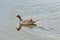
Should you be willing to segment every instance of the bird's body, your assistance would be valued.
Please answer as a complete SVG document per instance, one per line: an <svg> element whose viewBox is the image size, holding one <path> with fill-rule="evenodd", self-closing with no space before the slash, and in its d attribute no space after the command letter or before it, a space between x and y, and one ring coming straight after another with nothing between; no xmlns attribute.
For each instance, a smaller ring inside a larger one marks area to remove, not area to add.
<svg viewBox="0 0 60 40"><path fill-rule="evenodd" d="M32 18L28 19L27 19L20 22L20 24L26 24L24 25L33 24L36 22L32 20Z"/></svg>
<svg viewBox="0 0 60 40"><path fill-rule="evenodd" d="M31 25L35 25L36 27L36 24L33 24L37 21L33 21L32 18L27 19L23 20L22 19L20 15L18 15L16 16L20 19L20 23L18 24L20 24L19 28L15 28L19 31L23 25L30 26Z"/></svg>

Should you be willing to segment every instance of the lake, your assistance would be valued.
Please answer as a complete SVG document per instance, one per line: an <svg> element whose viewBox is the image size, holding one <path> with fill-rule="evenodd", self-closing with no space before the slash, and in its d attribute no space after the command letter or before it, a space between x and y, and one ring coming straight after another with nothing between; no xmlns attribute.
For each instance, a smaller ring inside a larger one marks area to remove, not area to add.
<svg viewBox="0 0 60 40"><path fill-rule="evenodd" d="M60 40L60 20L59 22L60 18L60 0L0 0L0 40ZM18 18L16 18L16 15L22 15L20 16L24 19L30 18L34 18L32 19L35 20L39 19L40 20L36 22L37 26L31 29L23 27L20 31L17 31L16 28L17 27L19 26L19 22L20 22Z"/></svg>

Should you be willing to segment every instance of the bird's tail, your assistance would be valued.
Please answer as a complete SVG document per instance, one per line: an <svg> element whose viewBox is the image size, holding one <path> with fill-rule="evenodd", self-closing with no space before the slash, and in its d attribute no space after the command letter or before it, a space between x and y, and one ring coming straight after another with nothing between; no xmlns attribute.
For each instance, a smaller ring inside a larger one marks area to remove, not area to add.
<svg viewBox="0 0 60 40"><path fill-rule="evenodd" d="M41 19L37 19L37 20L34 21L36 22L40 20Z"/></svg>

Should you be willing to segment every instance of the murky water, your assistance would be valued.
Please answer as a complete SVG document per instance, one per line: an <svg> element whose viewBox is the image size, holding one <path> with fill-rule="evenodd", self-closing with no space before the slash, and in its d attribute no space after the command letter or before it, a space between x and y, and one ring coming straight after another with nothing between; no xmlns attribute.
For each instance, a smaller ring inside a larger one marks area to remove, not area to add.
<svg viewBox="0 0 60 40"><path fill-rule="evenodd" d="M60 40L60 0L0 0L0 40ZM16 18L16 14L17 16L18 14L22 16L23 19L28 18L33 18L33 20L41 19L35 23L38 25L36 27L31 29L25 28L24 27L20 30L22 31L18 31L17 32L16 27L18 27L19 20Z"/></svg>

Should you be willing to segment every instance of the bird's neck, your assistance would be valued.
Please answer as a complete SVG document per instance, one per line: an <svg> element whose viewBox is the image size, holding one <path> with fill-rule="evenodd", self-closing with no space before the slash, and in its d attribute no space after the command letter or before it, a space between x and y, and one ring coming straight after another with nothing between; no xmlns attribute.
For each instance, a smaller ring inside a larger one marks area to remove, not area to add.
<svg viewBox="0 0 60 40"><path fill-rule="evenodd" d="M22 21L22 19L23 18L19 17L19 20Z"/></svg>

